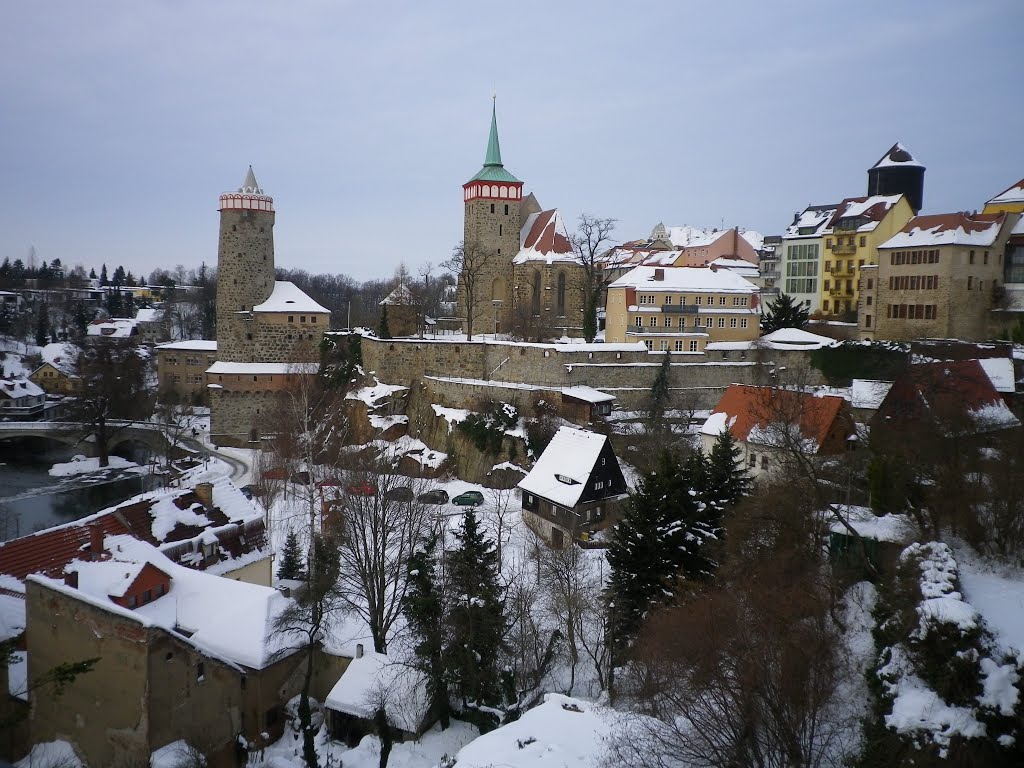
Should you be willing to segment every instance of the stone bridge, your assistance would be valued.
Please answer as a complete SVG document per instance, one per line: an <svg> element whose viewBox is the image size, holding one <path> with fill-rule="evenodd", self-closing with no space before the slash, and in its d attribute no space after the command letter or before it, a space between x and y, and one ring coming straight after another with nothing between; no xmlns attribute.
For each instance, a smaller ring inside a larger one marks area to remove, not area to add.
<svg viewBox="0 0 1024 768"><path fill-rule="evenodd" d="M10 422L0 422L0 441L22 438L38 438L50 440L72 446L79 452L91 457L98 456L95 440L88 425L70 422L40 421ZM126 444L142 444L153 452L161 452L167 449L168 441L158 425L152 424L117 421L109 421L108 427L114 434L110 441L109 452L112 454Z"/></svg>

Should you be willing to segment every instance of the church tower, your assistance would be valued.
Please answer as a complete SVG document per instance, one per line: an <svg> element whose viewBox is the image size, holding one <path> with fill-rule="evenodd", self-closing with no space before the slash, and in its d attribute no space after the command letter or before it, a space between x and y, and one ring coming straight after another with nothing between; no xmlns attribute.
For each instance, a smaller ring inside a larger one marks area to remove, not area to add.
<svg viewBox="0 0 1024 768"><path fill-rule="evenodd" d="M252 309L270 296L275 286L273 227L275 222L274 202L258 185L250 165L242 186L236 192L222 194L219 198L220 224L218 255L216 310L218 360L228 362L251 362L255 352Z"/></svg>
<svg viewBox="0 0 1024 768"><path fill-rule="evenodd" d="M476 316L474 320L475 332L489 332L496 318L499 333L511 327L513 287L512 283L513 269L512 260L520 250L520 236L523 220L523 183L506 170L502 164L496 119L496 106L492 105L492 117L484 164L480 171L464 184L464 245L467 249L474 248L489 253L487 268L476 282ZM460 278L460 310L464 307L462 295L465 288Z"/></svg>

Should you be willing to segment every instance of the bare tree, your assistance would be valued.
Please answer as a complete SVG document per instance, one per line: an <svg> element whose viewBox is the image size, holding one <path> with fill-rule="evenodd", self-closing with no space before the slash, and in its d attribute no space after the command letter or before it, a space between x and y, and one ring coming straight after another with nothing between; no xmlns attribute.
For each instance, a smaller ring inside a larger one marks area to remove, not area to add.
<svg viewBox="0 0 1024 768"><path fill-rule="evenodd" d="M613 740L612 756L617 765L722 767L740 765L761 768L814 767L839 764L850 748L856 720L837 692L848 674L838 630L829 617L827 593L806 588L778 569L765 568L762 561L755 574L692 596L682 604L653 615L633 648L626 678L627 689L639 708Z"/></svg>
<svg viewBox="0 0 1024 768"><path fill-rule="evenodd" d="M516 497L513 489L493 489L490 495L492 500L488 508L490 522L493 529L493 534L499 564L503 564L503 547L507 542L513 531L518 517L517 511L512 503Z"/></svg>
<svg viewBox="0 0 1024 768"><path fill-rule="evenodd" d="M392 629L401 612L407 585L408 563L417 546L429 531L432 518L430 507L417 500L422 483L394 473L390 456L385 456L365 468L345 472L346 491L339 522L339 551L342 564L340 586L346 607L368 623L376 652L386 653Z"/></svg>
<svg viewBox="0 0 1024 768"><path fill-rule="evenodd" d="M602 299L603 292L610 281L611 273L602 257L612 243L616 220L612 218L600 218L584 213L579 216L576 232L570 238L576 261L582 269L584 279L581 284L583 304L583 333L587 342L592 342L597 333L597 311Z"/></svg>
<svg viewBox="0 0 1024 768"><path fill-rule="evenodd" d="M450 258L442 263L443 267L458 276L459 296L468 339L472 339L474 324L482 315L482 308L488 304L486 297L482 292L485 288L485 276L496 259L496 254L479 243L462 241L454 250Z"/></svg>
<svg viewBox="0 0 1024 768"><path fill-rule="evenodd" d="M152 412L153 396L147 385L148 354L135 344L106 339L83 348L74 364L74 374L82 381L82 391L69 405L69 421L81 423L84 433L83 437L93 436L102 467L108 466L110 447L116 434L135 423L149 418Z"/></svg>

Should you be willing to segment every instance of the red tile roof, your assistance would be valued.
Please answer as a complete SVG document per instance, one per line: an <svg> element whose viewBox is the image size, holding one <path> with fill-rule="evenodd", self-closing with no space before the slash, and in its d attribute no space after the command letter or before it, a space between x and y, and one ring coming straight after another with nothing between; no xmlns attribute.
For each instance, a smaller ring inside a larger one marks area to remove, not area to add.
<svg viewBox="0 0 1024 768"><path fill-rule="evenodd" d="M727 388L712 413L725 413L731 422L729 432L736 440L746 442L755 426L764 430L769 424L783 422L798 423L802 439L814 440L819 449L824 446L844 408L845 401L841 397L830 395L823 396L772 387L732 384Z"/></svg>
<svg viewBox="0 0 1024 768"><path fill-rule="evenodd" d="M572 250L571 243L564 233L564 227L558 214L558 209L551 209L537 214L533 224L522 245L526 249L532 249L540 253L571 254Z"/></svg>
<svg viewBox="0 0 1024 768"><path fill-rule="evenodd" d="M66 565L89 551L90 532L87 524L80 521L9 541L0 544L0 572L22 580L29 574L37 573L60 578ZM128 528L111 513L86 519L100 525L105 536L130 533Z"/></svg>

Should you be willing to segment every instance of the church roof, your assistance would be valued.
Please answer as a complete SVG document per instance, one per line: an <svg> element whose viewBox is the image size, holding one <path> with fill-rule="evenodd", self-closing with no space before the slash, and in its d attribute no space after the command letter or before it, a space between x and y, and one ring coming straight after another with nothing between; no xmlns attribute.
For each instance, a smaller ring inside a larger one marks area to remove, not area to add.
<svg viewBox="0 0 1024 768"><path fill-rule="evenodd" d="M492 106L492 119L484 164L482 168L470 181L497 181L519 183L519 180L506 170L502 164L496 120L496 106Z"/></svg>

